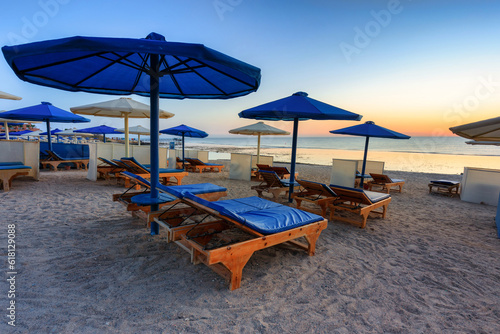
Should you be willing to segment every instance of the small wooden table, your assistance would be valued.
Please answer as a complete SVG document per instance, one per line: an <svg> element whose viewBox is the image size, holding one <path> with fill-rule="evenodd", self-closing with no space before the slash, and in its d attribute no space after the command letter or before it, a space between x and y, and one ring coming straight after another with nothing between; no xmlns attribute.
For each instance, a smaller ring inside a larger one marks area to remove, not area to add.
<svg viewBox="0 0 500 334"><path fill-rule="evenodd" d="M454 196L459 194L459 189L460 183L453 184L437 183L432 183L432 182L428 184L429 188L429 193L431 193L433 187L437 188L436 191L438 193L446 194L450 196Z"/></svg>

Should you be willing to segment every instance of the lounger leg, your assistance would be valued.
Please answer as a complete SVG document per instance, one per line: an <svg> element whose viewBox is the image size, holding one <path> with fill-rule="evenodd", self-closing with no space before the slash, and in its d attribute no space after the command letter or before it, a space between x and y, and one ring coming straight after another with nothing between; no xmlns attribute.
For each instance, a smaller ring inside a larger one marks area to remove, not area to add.
<svg viewBox="0 0 500 334"><path fill-rule="evenodd" d="M315 254L315 248L317 239L318 239L321 232L321 230L318 230L318 232L313 234L306 235L305 238L307 241L309 245L308 249L307 251L309 256L314 256Z"/></svg>
<svg viewBox="0 0 500 334"><path fill-rule="evenodd" d="M301 209L301 207L302 199L298 198L299 197L295 197L295 199L297 203L296 207L297 209Z"/></svg>
<svg viewBox="0 0 500 334"><path fill-rule="evenodd" d="M361 229L364 229L366 227L366 223L369 215L369 212L366 212L362 214L362 222L360 226Z"/></svg>
<svg viewBox="0 0 500 334"><path fill-rule="evenodd" d="M326 218L327 203L326 202L324 203L319 203L319 205L321 209L322 213L322 217L325 218Z"/></svg>
<svg viewBox="0 0 500 334"><path fill-rule="evenodd" d="M247 254L239 256L238 258L234 258L231 260L222 262L223 265L229 270L231 274L230 285L230 290L234 290L241 287L241 283L242 275L242 271L244 267L250 258L252 256L253 252Z"/></svg>

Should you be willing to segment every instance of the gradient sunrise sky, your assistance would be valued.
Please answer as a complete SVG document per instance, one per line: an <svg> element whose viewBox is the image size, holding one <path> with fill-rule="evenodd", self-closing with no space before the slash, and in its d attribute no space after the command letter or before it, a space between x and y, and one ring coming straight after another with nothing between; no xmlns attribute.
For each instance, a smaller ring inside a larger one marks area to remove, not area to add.
<svg viewBox="0 0 500 334"><path fill-rule="evenodd" d="M177 115L169 120L160 120L160 130L183 123L206 131L211 135L227 135L228 130L256 122L236 116L242 110L288 96L298 91L305 91L313 98L362 115L362 122L371 120L382 126L410 135L452 135L448 127L498 116L500 103L500 1L428 1L424 0L378 1L331 1L213 0L153 1L33 0L20 2L12 1L3 3L0 42L2 46L80 35L87 36L141 38L154 31L165 36L168 41L199 43L261 68L262 80L258 91L242 98L227 100L160 100L160 107ZM75 106L114 99L119 96L67 92L26 83L18 79L2 57L0 61L0 90L23 97L21 101L0 100L0 110L11 110L48 101L65 110ZM328 131L356 124L344 121L305 121L299 127L300 136L331 136ZM92 117L92 124L54 124L60 128L105 125L123 127L121 119ZM273 126L290 131L292 122L266 122ZM149 120L131 120L131 126L138 125L149 127ZM136 100L147 103L149 99L131 95Z"/></svg>

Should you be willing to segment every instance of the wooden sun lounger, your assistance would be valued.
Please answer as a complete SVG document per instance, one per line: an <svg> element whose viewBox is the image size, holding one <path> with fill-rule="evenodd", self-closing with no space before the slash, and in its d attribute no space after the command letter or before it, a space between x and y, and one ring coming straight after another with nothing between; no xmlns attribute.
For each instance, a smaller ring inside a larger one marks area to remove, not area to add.
<svg viewBox="0 0 500 334"><path fill-rule="evenodd" d="M12 163L7 163L0 165L0 180L2 185L5 192L9 191L12 186L12 181L15 177L19 176L28 175L31 168L30 166L26 166L19 162Z"/></svg>
<svg viewBox="0 0 500 334"><path fill-rule="evenodd" d="M261 171L274 171L278 175L280 179L286 179L290 178L290 173L288 169L286 167L272 166L267 165L263 164L257 164L258 169L260 169L256 172L257 174ZM298 172L295 173L295 178L299 177L298 176Z"/></svg>
<svg viewBox="0 0 500 334"><path fill-rule="evenodd" d="M344 187L334 185L330 185L330 187L339 197L334 203L329 205L330 210L330 220L338 220L358 225L361 228L365 228L368 217L370 213L381 215L384 219L386 216L387 208L391 200L390 194L381 194L381 193L365 191L361 189ZM343 217L339 215L335 215L335 211L347 211L361 216L362 218L361 222L353 219ZM374 211L379 208L382 208L382 211Z"/></svg>
<svg viewBox="0 0 500 334"><path fill-rule="evenodd" d="M328 205L333 203L338 197L328 185L320 183L310 181L302 180L295 180L301 185L301 191L297 193L292 194L292 198L296 201L297 205L297 209L300 209L320 214L322 217L326 218L326 212ZM320 207L320 210L313 210L303 207L302 204L303 201L314 204Z"/></svg>
<svg viewBox="0 0 500 334"><path fill-rule="evenodd" d="M145 190L140 192L129 192L133 186L121 194L112 194L113 201L117 201L123 204L127 207L127 211L131 211L134 216L139 210L147 214L151 211L151 204L147 199L150 192L151 183L145 179L137 175L127 172L122 172L122 174L136 183L145 188ZM212 201L220 199L222 197L227 196L227 190L228 189L211 184L199 184L195 185L175 186L177 191L189 190L193 191L197 189L196 194L202 198ZM170 195L171 188L160 185L159 184L157 187L160 193L160 199L154 204L158 204L160 208L167 206L171 206L179 202L177 198ZM135 196L140 196L140 200Z"/></svg>
<svg viewBox="0 0 500 334"><path fill-rule="evenodd" d="M97 166L97 171L99 175L99 177L109 180L111 176L117 177L117 173L118 174L126 169L123 167L114 162L104 158L100 157L97 158L102 162L102 164Z"/></svg>
<svg viewBox="0 0 500 334"><path fill-rule="evenodd" d="M40 161L44 169L45 168L51 168L46 166L52 166L53 171L57 171L58 166L63 163L71 163L75 164L76 168L79 169L82 167L86 170L87 170L87 166L89 162L89 159L78 158L63 158L61 157L56 153L52 151L46 149L46 153L50 156L47 160Z"/></svg>
<svg viewBox="0 0 500 334"><path fill-rule="evenodd" d="M221 171L224 167L224 165L206 163L198 159L189 158L185 158L185 159L189 164L190 165L186 165L186 170L196 172L198 171L200 173L207 171L214 172L221 172Z"/></svg>
<svg viewBox="0 0 500 334"><path fill-rule="evenodd" d="M459 192L460 182L456 181L442 180L437 180L435 181L431 181L428 185L429 189L429 193L431 193L433 188L436 188L436 192L441 194L445 194L449 196L458 196Z"/></svg>
<svg viewBox="0 0 500 334"><path fill-rule="evenodd" d="M306 250L309 255L314 255L316 242L322 230L327 228L327 220L319 216L307 212L254 197L240 199L211 202L202 199L189 193L185 193L182 199L183 203L195 209L197 213L212 217L213 221L202 221L195 225L190 225L183 229L178 229L173 238L181 247L190 253L192 264L203 263L220 275L229 280L231 290L241 287L242 270L255 251L287 242ZM264 233L258 230L262 225L255 225L251 218L255 211L259 217L267 215L275 220L282 215L286 222L290 222L290 217L295 217L298 221L288 226L278 229L273 233ZM215 237L232 228L236 228L249 236L246 240L234 242L221 246L210 247L209 244ZM257 200L261 201L259 205L266 207L260 209L255 205L248 205L249 211L241 210L247 200L255 204ZM294 240L304 236L307 244ZM242 221L237 219L238 215L245 217ZM236 212L230 209L236 206Z"/></svg>
<svg viewBox="0 0 500 334"><path fill-rule="evenodd" d="M280 179L278 175L273 171L264 171L264 170L259 173L263 181L258 185L250 187L251 189L256 191L259 197L263 198L263 192L269 193L273 196L273 200L277 201L282 193L286 195L288 194L289 190L290 181L287 179ZM297 182L294 187L299 185Z"/></svg>
<svg viewBox="0 0 500 334"><path fill-rule="evenodd" d="M383 188L381 190L387 192L385 193L389 193L392 187L398 187L399 189L399 193L403 192L402 191L402 188L405 183L405 181L400 179L391 179L388 175L382 174L370 173L371 178L374 180L367 182L368 188L371 191L373 187L379 187Z"/></svg>
<svg viewBox="0 0 500 334"><path fill-rule="evenodd" d="M164 185L174 184L175 185L181 185L184 177L189 174L183 170L171 169L160 169L159 174L160 181ZM122 158L121 161L123 164L127 166L127 171L137 175L146 179L150 179L150 170L141 164L134 158L130 157L131 158ZM125 186L128 187L130 186L130 182L129 178L125 176ZM175 178L176 182L170 182L170 178Z"/></svg>

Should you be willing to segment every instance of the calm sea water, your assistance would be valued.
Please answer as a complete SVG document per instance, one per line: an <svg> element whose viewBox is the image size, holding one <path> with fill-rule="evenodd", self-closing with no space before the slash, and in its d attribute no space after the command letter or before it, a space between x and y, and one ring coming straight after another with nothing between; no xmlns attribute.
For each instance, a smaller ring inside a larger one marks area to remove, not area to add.
<svg viewBox="0 0 500 334"><path fill-rule="evenodd" d="M487 145L469 145L464 143L469 140L459 137L413 137L407 140L400 140L377 138L370 138L369 145L369 151L376 151L416 153L436 154L465 155L496 156L500 156L500 147ZM330 137L298 137L298 148L312 149L363 150L365 145L365 138L347 136L339 137L334 136ZM257 136L234 136L198 138L186 138L186 145L190 146L195 144L206 145L247 148L248 147L256 147L257 143ZM290 136L263 136L261 139L261 148L290 148L292 140ZM171 141L172 139L161 138L162 143Z"/></svg>

